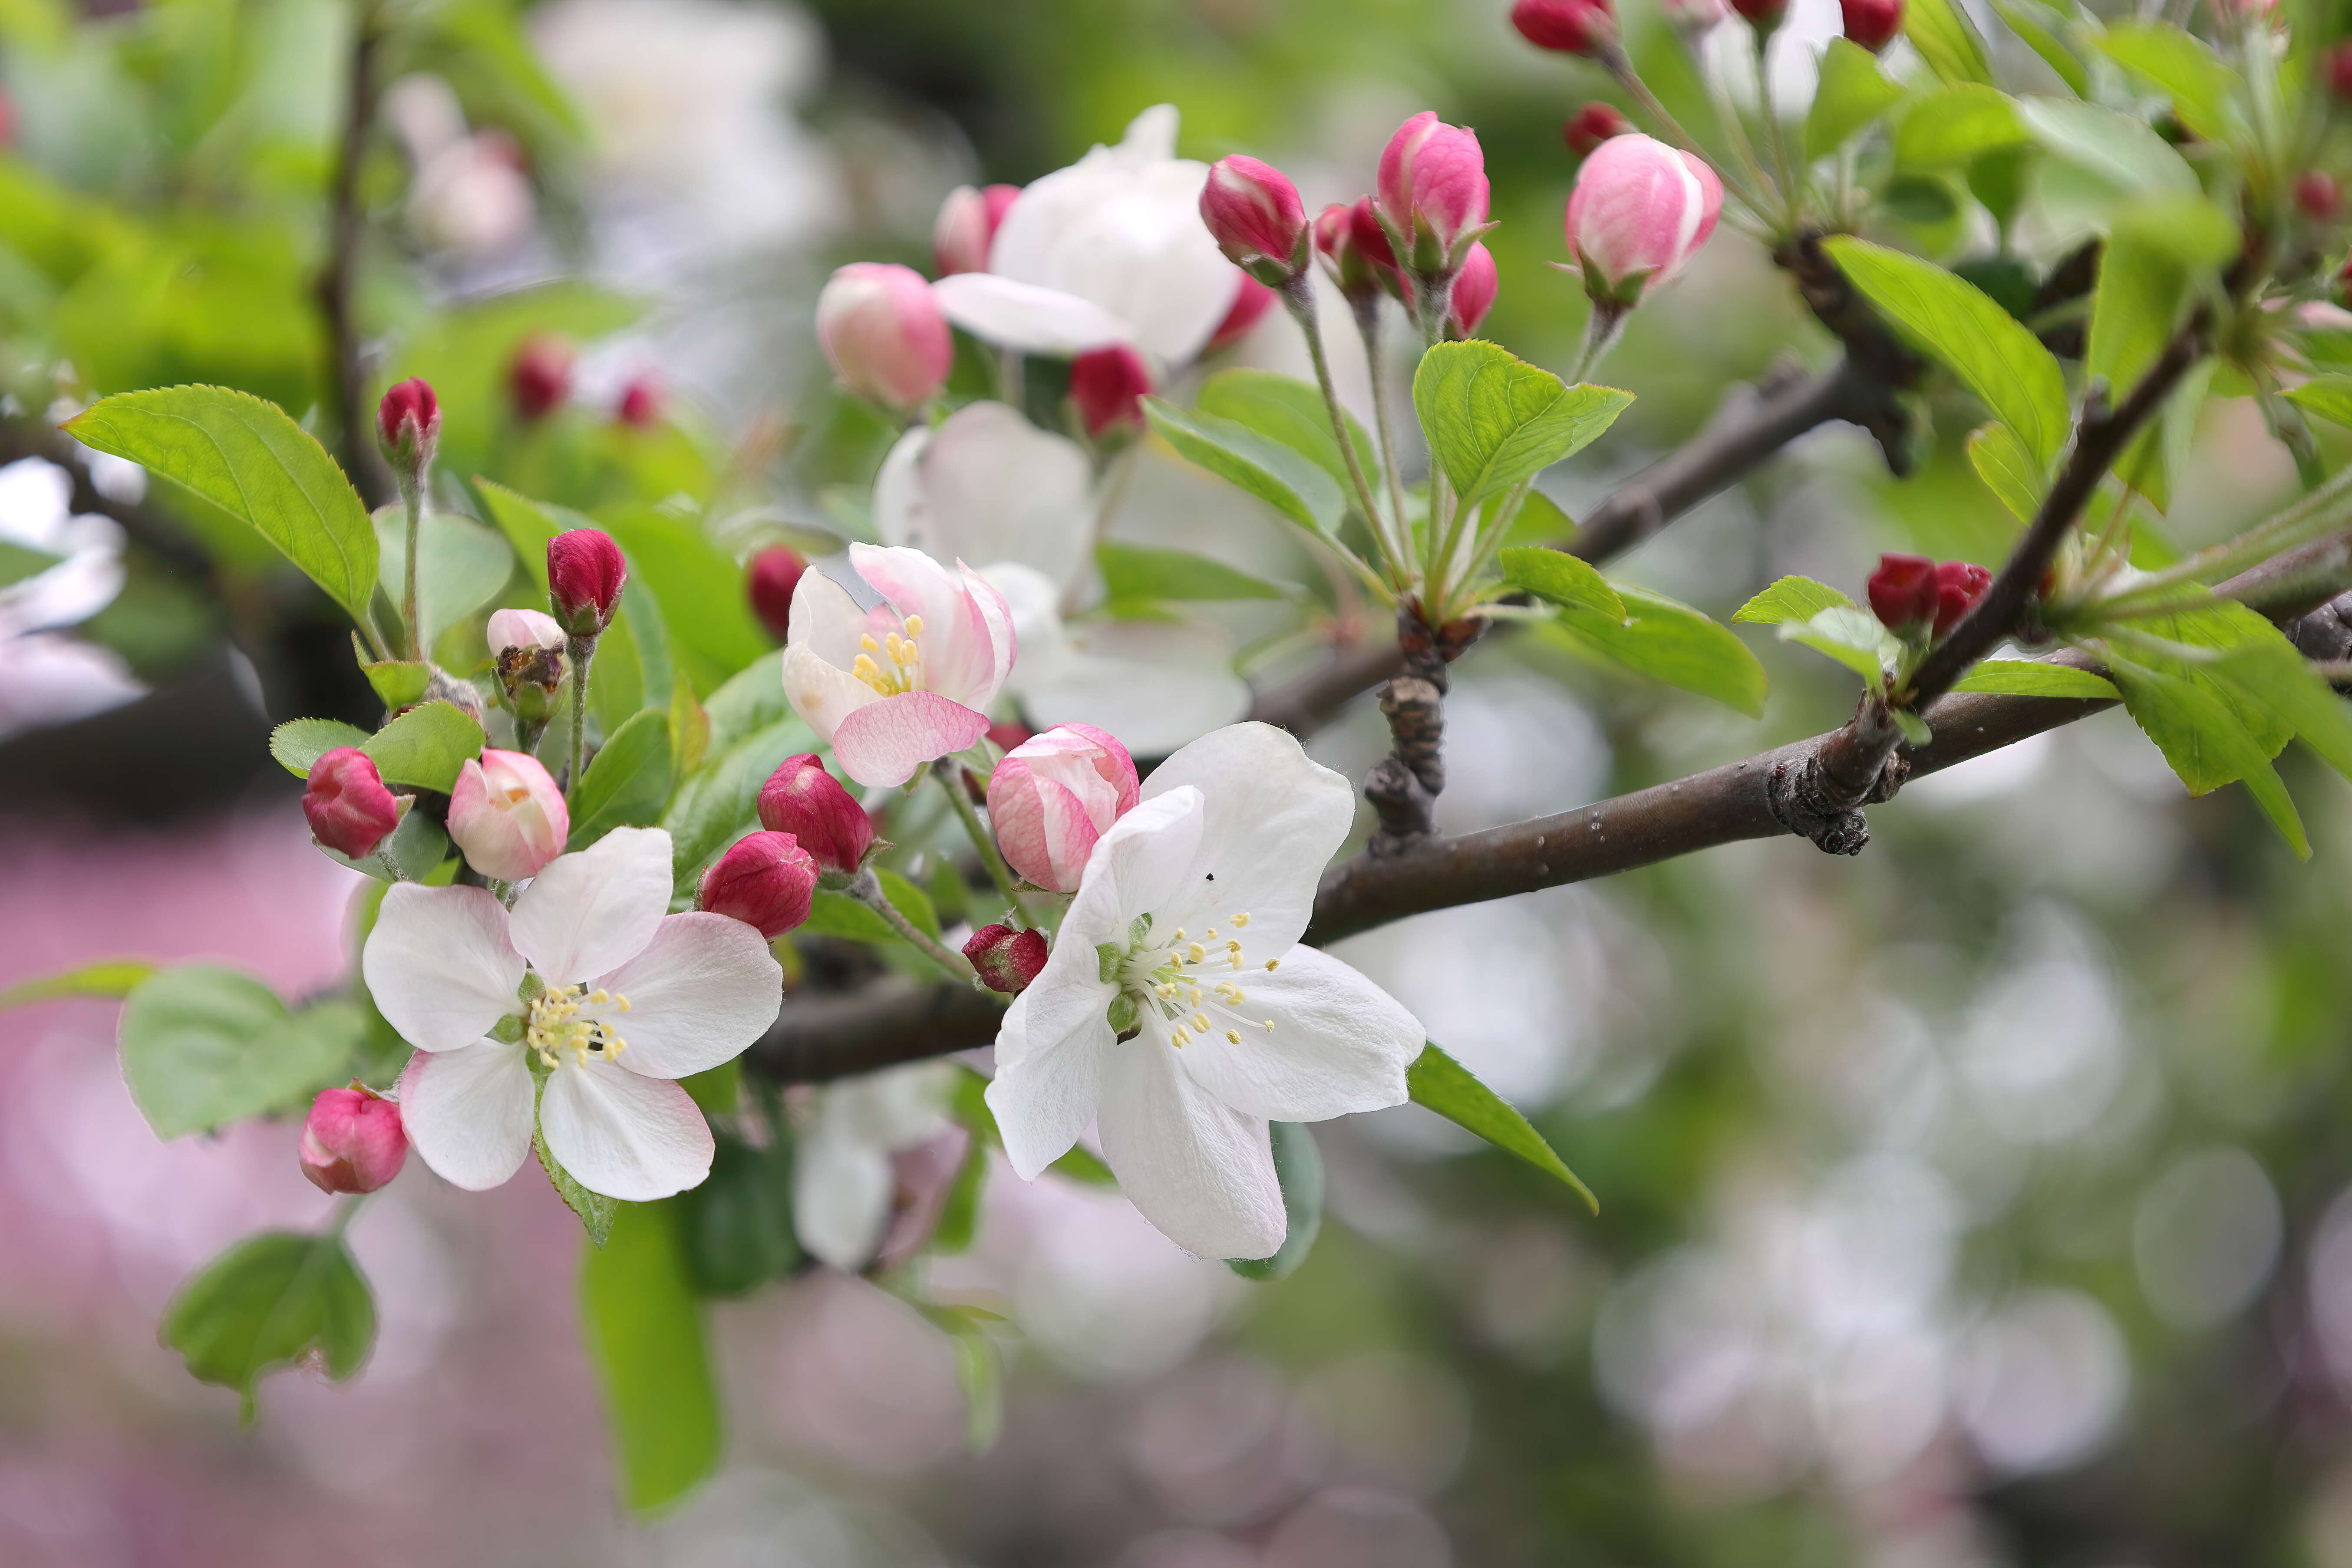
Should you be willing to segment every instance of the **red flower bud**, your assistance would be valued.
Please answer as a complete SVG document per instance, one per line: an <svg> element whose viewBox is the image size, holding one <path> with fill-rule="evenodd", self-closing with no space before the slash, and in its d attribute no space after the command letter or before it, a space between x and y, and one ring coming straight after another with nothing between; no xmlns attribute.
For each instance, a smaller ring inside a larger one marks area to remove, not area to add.
<svg viewBox="0 0 2352 1568"><path fill-rule="evenodd" d="M1034 731L1016 721L1005 721L991 724L987 731L987 739L1000 750L1009 752L1034 737Z"/></svg>
<svg viewBox="0 0 2352 1568"><path fill-rule="evenodd" d="M2352 39L2334 45L2323 58L2320 69L2329 91L2340 101L2352 101Z"/></svg>
<svg viewBox="0 0 2352 1568"><path fill-rule="evenodd" d="M556 535L546 546L551 607L556 619L572 637L599 636L612 621L626 575L625 564L615 542L601 530L581 527Z"/></svg>
<svg viewBox="0 0 2352 1568"><path fill-rule="evenodd" d="M1401 125L1381 153L1377 177L1380 213L1411 247L1412 254L1397 259L1418 274L1428 277L1446 276L1457 269L1467 247L1488 224L1490 184L1484 168L1483 151L1474 132L1441 121L1433 111L1422 111Z"/></svg>
<svg viewBox="0 0 2352 1568"><path fill-rule="evenodd" d="M1925 556L1890 552L1883 554L1865 588L1872 612L1889 629L1898 633L1934 621L1937 600L1936 563Z"/></svg>
<svg viewBox="0 0 2352 1568"><path fill-rule="evenodd" d="M828 872L849 873L857 870L874 839L873 824L861 805L824 768L814 753L804 753L784 760L761 789L757 804L758 816L765 828L791 834L821 868Z"/></svg>
<svg viewBox="0 0 2352 1568"><path fill-rule="evenodd" d="M1945 562L1935 568L1936 600L1933 618L1935 637L1939 639L1948 635L1982 595L1992 581L1993 574L1984 566L1962 562Z"/></svg>
<svg viewBox="0 0 2352 1568"><path fill-rule="evenodd" d="M398 802L383 782L373 761L357 747L337 747L320 755L310 769L302 803L303 813L318 842L349 858L357 858L371 853L399 824L402 813Z"/></svg>
<svg viewBox="0 0 2352 1568"><path fill-rule="evenodd" d="M625 385L616 407L617 417L624 423L637 428L651 428L663 418L665 402L660 377L648 370L635 376Z"/></svg>
<svg viewBox="0 0 2352 1568"><path fill-rule="evenodd" d="M1278 170L1255 158L1234 153L1212 165L1199 202L1202 220L1228 258L1270 286L1298 277L1309 259L1307 219L1295 185Z"/></svg>
<svg viewBox="0 0 2352 1568"><path fill-rule="evenodd" d="M1138 352L1126 344L1115 344L1080 353L1070 363L1069 391L1088 437L1099 441L1109 436L1129 436L1141 432L1146 423L1141 399L1155 389L1150 371Z"/></svg>
<svg viewBox="0 0 2352 1568"><path fill-rule="evenodd" d="M963 953L973 964L983 984L1002 994L1016 994L1024 990L1044 968L1049 955L1045 934L1034 929L1017 931L1003 924L992 924L976 931L962 947Z"/></svg>
<svg viewBox="0 0 2352 1568"><path fill-rule="evenodd" d="M1903 0L1840 0L1843 35L1850 41L1873 53L1879 53L1901 32Z"/></svg>
<svg viewBox="0 0 2352 1568"><path fill-rule="evenodd" d="M1582 105L1563 126L1563 139L1570 150L1580 157L1589 154L1608 139L1629 132L1633 128L1624 115L1607 101L1594 100Z"/></svg>
<svg viewBox="0 0 2352 1568"><path fill-rule="evenodd" d="M1378 220L1369 195L1352 204L1333 204L1323 210L1314 224L1317 247L1325 259L1326 270L1349 300L1362 300L1383 289L1394 296L1402 295L1402 282L1396 271L1392 248Z"/></svg>
<svg viewBox="0 0 2352 1568"><path fill-rule="evenodd" d="M299 1160L304 1175L320 1190L332 1194L364 1194L380 1188L397 1175L404 1162L408 1142L397 1104L357 1085L325 1089L318 1095L307 1117L299 1144Z"/></svg>
<svg viewBox="0 0 2352 1568"><path fill-rule="evenodd" d="M1614 41L1618 30L1608 0L1517 0L1510 12L1510 22L1529 43L1545 49L1580 55L1595 55Z"/></svg>
<svg viewBox="0 0 2352 1568"><path fill-rule="evenodd" d="M1450 305L1450 325L1455 337L1467 338L1475 335L1497 298L1499 284L1496 264L1487 247L1482 244L1473 244L1453 285Z"/></svg>
<svg viewBox="0 0 2352 1568"><path fill-rule="evenodd" d="M1245 272L1241 272L1241 286L1226 316L1213 332L1202 352L1207 354L1232 346L1248 333L1274 305L1276 299L1276 291Z"/></svg>
<svg viewBox="0 0 2352 1568"><path fill-rule="evenodd" d="M425 467L432 461L441 427L441 416L434 392L423 378L410 378L389 387L380 403L377 422L381 450L404 483L417 483Z"/></svg>
<svg viewBox="0 0 2352 1568"><path fill-rule="evenodd" d="M509 371L509 393L517 417L532 424L545 417L564 401L569 393L572 366L572 350L566 342L541 333L525 340L516 352Z"/></svg>
<svg viewBox="0 0 2352 1568"><path fill-rule="evenodd" d="M1748 22L1759 32L1769 33L1780 24L1786 11L1787 0L1729 0L1732 10Z"/></svg>
<svg viewBox="0 0 2352 1568"><path fill-rule="evenodd" d="M803 923L809 916L819 875L818 864L790 832L768 830L751 833L734 844L705 873L697 894L698 910L729 916L753 926L771 941Z"/></svg>
<svg viewBox="0 0 2352 1568"><path fill-rule="evenodd" d="M799 552L783 545L766 547L755 554L747 568L747 589L754 613L776 641L783 642L788 635L792 597L809 563Z"/></svg>
<svg viewBox="0 0 2352 1568"><path fill-rule="evenodd" d="M2308 217L2316 222L2330 222L2340 216L2343 210L2343 195L2340 185L2333 177L2322 172L2312 170L2304 172L2297 176L2293 187L2294 199L2299 209Z"/></svg>

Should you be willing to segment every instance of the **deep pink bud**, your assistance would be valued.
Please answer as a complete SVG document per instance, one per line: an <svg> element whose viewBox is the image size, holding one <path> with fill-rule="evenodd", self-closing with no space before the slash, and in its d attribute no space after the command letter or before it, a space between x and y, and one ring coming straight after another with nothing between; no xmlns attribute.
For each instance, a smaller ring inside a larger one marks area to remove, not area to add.
<svg viewBox="0 0 2352 1568"><path fill-rule="evenodd" d="M1155 389L1150 369L1137 351L1126 344L1114 344L1078 354L1071 363L1068 389L1087 435L1097 442L1111 435L1128 436L1141 432L1146 423L1141 399Z"/></svg>
<svg viewBox="0 0 2352 1568"><path fill-rule="evenodd" d="M478 759L467 759L453 787L446 822L448 834L475 869L488 879L510 882L534 876L562 851L570 828L567 803L542 764L526 753L485 748Z"/></svg>
<svg viewBox="0 0 2352 1568"><path fill-rule="evenodd" d="M1139 799L1137 774L1130 754L1114 737L1089 725L1066 724L1055 727L1013 749L992 771L987 792L990 822L1010 867L1034 885L1055 892L1074 892L1097 840Z"/></svg>
<svg viewBox="0 0 2352 1568"><path fill-rule="evenodd" d="M1314 225L1317 248L1324 258L1327 271L1347 298L1360 302L1383 289L1393 295L1402 295L1402 283L1396 270L1392 247L1380 225L1369 196L1351 204L1331 204L1318 216Z"/></svg>
<svg viewBox="0 0 2352 1568"><path fill-rule="evenodd" d="M945 317L922 276L903 265L860 262L838 268L819 296L814 314L818 343L843 383L855 393L902 411L911 411L927 402L946 380L953 358L952 336Z"/></svg>
<svg viewBox="0 0 2352 1568"><path fill-rule="evenodd" d="M987 731L987 740L1001 752L1009 752L1034 738L1035 731L1015 721L1002 721L991 724Z"/></svg>
<svg viewBox="0 0 2352 1568"><path fill-rule="evenodd" d="M1884 554L1866 584L1866 596L1874 616L1891 631L1900 632L1933 623L1937 603L1937 565L1930 558L1909 553L1889 552Z"/></svg>
<svg viewBox="0 0 2352 1568"><path fill-rule="evenodd" d="M547 566L551 605L555 618L572 636L598 636L610 625L626 578L626 566L616 543L600 529L582 528L561 532L547 543Z"/></svg>
<svg viewBox="0 0 2352 1568"><path fill-rule="evenodd" d="M2352 101L2352 39L2332 46L2323 58L2320 68L2330 92L2340 101Z"/></svg>
<svg viewBox="0 0 2352 1568"><path fill-rule="evenodd" d="M795 590L808 565L806 559L790 547L776 545L762 549L752 557L746 571L748 595L755 615L778 643L785 640L789 632L791 603Z"/></svg>
<svg viewBox="0 0 2352 1568"><path fill-rule="evenodd" d="M698 909L740 920L772 940L808 920L819 875L819 865L789 831L754 831L734 844L706 871L698 891Z"/></svg>
<svg viewBox="0 0 2352 1568"><path fill-rule="evenodd" d="M757 802L757 815L765 828L791 834L824 871L846 874L857 871L875 837L872 822L856 798L826 771L815 754L804 753L785 759L762 787Z"/></svg>
<svg viewBox="0 0 2352 1568"><path fill-rule="evenodd" d="M1509 15L1513 25L1528 42L1547 50L1591 56L1614 41L1617 32L1616 22L1607 0L1517 0Z"/></svg>
<svg viewBox="0 0 2352 1568"><path fill-rule="evenodd" d="M1768 33L1778 26L1786 11L1788 0L1729 0L1730 8L1753 26L1759 32Z"/></svg>
<svg viewBox="0 0 2352 1568"><path fill-rule="evenodd" d="M1445 276L1459 267L1464 252L1488 222L1489 191L1480 144L1472 131L1443 123L1432 110L1411 117L1391 137L1378 163L1378 200L1381 217L1411 246L1412 255L1399 258L1410 269L1426 276Z"/></svg>
<svg viewBox="0 0 2352 1568"><path fill-rule="evenodd" d="M1994 575L1987 567L1964 562L1946 562L1935 567L1934 637L1940 638L1949 634L1988 588Z"/></svg>
<svg viewBox="0 0 2352 1568"><path fill-rule="evenodd" d="M318 1095L307 1117L299 1142L299 1159L304 1175L318 1188L331 1194L364 1194L379 1189L396 1176L405 1161L407 1141L397 1104L361 1087L326 1089Z"/></svg>
<svg viewBox="0 0 2352 1568"><path fill-rule="evenodd" d="M318 842L351 858L369 855L400 823L402 812L397 800L383 782L373 761L359 748L347 746L331 749L316 759L309 773L301 808Z"/></svg>
<svg viewBox="0 0 2352 1568"><path fill-rule="evenodd" d="M1474 336L1495 303L1499 289L1498 272L1493 256L1483 244L1473 244L1453 285L1450 305L1450 325L1457 339Z"/></svg>
<svg viewBox="0 0 2352 1568"><path fill-rule="evenodd" d="M2320 171L2307 170L2298 175L2292 189L2298 208L2308 217L2317 222L2330 222L2342 216L2343 195L2340 185L2333 177Z"/></svg>
<svg viewBox="0 0 2352 1568"><path fill-rule="evenodd" d="M517 350L509 370L509 390L515 414L526 423L541 420L562 404L569 395L573 356L571 345L557 338L540 333L526 340Z"/></svg>
<svg viewBox="0 0 2352 1568"><path fill-rule="evenodd" d="M1606 101L1595 100L1582 105L1563 127L1563 139L1570 150L1580 157L1589 155L1606 141L1632 131L1631 124L1621 111Z"/></svg>
<svg viewBox="0 0 2352 1568"><path fill-rule="evenodd" d="M410 378L389 387L380 403L377 424L380 447L388 463L405 482L414 483L433 458L441 428L441 416L433 390L423 378Z"/></svg>
<svg viewBox="0 0 2352 1568"><path fill-rule="evenodd" d="M1847 39L1874 53L1881 51L1900 34L1903 13L1903 0L1840 0L1843 35Z"/></svg>
<svg viewBox="0 0 2352 1568"><path fill-rule="evenodd" d="M1275 304L1277 297L1275 290L1242 271L1240 288L1225 318L1214 331L1202 352L1207 354L1232 346L1247 334Z"/></svg>
<svg viewBox="0 0 2352 1568"><path fill-rule="evenodd" d="M999 184L982 187L961 186L949 194L935 220L932 241L937 273L942 277L965 272L985 271L994 234L1013 200L1021 195L1021 186Z"/></svg>
<svg viewBox="0 0 2352 1568"><path fill-rule="evenodd" d="M666 402L660 378L655 372L646 371L631 378L625 387L616 406L616 415L620 421L636 428L651 428L663 418Z"/></svg>
<svg viewBox="0 0 2352 1568"><path fill-rule="evenodd" d="M1311 257L1307 221L1300 197L1292 183L1276 169L1255 158L1234 153L1212 165L1199 202L1202 220L1228 258L1267 285L1278 285L1303 273Z"/></svg>
<svg viewBox="0 0 2352 1568"><path fill-rule="evenodd" d="M1049 955L1044 932L1034 929L1017 931L1000 923L982 927L965 942L962 951L974 966L982 984L1000 994L1016 994L1024 990L1042 970Z"/></svg>
<svg viewBox="0 0 2352 1568"><path fill-rule="evenodd" d="M1586 290L1595 298L1632 305L1649 289L1675 279L1712 236L1724 196L1719 180L1705 162L1645 135L1628 134L1606 140L1581 165L1566 208L1566 242L1584 273Z"/></svg>

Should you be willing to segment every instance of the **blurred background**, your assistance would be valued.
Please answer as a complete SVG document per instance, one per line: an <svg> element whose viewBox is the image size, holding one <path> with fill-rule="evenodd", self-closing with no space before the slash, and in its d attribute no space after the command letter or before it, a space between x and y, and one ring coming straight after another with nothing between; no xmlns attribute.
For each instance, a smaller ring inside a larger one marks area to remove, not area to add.
<svg viewBox="0 0 2352 1568"><path fill-rule="evenodd" d="M707 1490L650 1524L623 1519L572 1304L579 1226L541 1183L459 1195L419 1168L364 1211L352 1240L382 1299L382 1341L360 1381L272 1380L253 1431L154 1340L162 1303L196 1265L257 1226L319 1220L286 1124L159 1146L122 1089L109 1005L58 1001L0 1015L0 1563L23 1568L311 1563L812 1568L1433 1568L2352 1564L2352 1174L2345 791L2291 770L2318 853L2298 867L2236 790L2193 802L2117 711L1908 787L1852 862L1786 839L1397 925L1342 948L1544 1130L1603 1201L1595 1219L1542 1178L1411 1107L1321 1128L1331 1212L1306 1267L1269 1288L1182 1255L1098 1189L994 1180L974 1250L935 1266L938 1286L1003 1304L1018 1326L1002 1437L971 1453L950 1343L897 1298L825 1270L715 1312L732 1458ZM802 525L852 531L887 428L831 392L808 328L814 287L845 259L928 260L932 215L956 184L1035 178L1172 101L1189 157L1247 150L1287 169L1313 204L1360 195L1392 127L1423 107L1479 131L1495 182L1502 297L1486 334L1554 367L1570 359L1584 314L1558 228L1573 166L1559 126L1601 79L1522 46L1490 0L406 0L381 71L384 123L356 170L368 225L352 292L382 374L427 374L447 411L444 466L575 506L694 516L726 548ZM332 611L256 546L100 463L81 490L39 460L0 469L0 541L58 561L0 589L0 984L105 955L226 958L295 995L341 983L353 877L313 852L266 732L296 714L372 718ZM19 457L53 405L185 380L245 387L328 430L330 329L315 301L356 10L335 0L4 0L0 23L0 456ZM1774 694L1762 724L1589 665L1535 631L1493 638L1457 670L1444 826L1462 830L1580 804L1811 733L1844 717L1847 678L1759 637ZM1613 570L1725 617L1756 586L1796 570L1854 589L1881 548L1997 561L2011 524L1959 459L1956 416L1915 478L1895 484L1857 431L1823 430ZM1703 422L1732 384L1830 346L1754 245L1727 229L1606 365L1641 401L1552 490L1571 515ZM2242 399L2209 405L2175 542L2201 542L2294 489L2294 468ZM1279 569L1286 547L1242 498L1156 452L1122 528ZM1314 745L1358 774L1386 745L1364 704ZM1693 79L1638 3L1627 33L1670 100ZM1240 352L1281 369L1304 360L1278 317ZM1801 0L1784 50L1834 26L1829 0ZM556 395L526 409L524 361Z"/></svg>

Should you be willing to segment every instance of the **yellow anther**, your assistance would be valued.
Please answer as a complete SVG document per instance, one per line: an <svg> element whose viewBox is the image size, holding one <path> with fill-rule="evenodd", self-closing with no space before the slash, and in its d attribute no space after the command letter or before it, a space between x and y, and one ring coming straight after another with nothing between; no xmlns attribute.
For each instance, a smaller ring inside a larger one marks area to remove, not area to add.
<svg viewBox="0 0 2352 1568"><path fill-rule="evenodd" d="M1236 1045L1240 1044L1240 1036L1237 1031L1228 1029L1224 1034L1229 1043Z"/></svg>
<svg viewBox="0 0 2352 1568"><path fill-rule="evenodd" d="M870 633L861 634L859 645L866 652L871 653L879 651L879 646Z"/></svg>
<svg viewBox="0 0 2352 1568"><path fill-rule="evenodd" d="M920 637L925 624L919 615L910 615L906 617L904 622L907 633L909 638Z"/></svg>
<svg viewBox="0 0 2352 1568"><path fill-rule="evenodd" d="M1267 1032L1272 1032L1276 1029L1275 1021L1271 1019L1265 1019L1263 1026Z"/></svg>
<svg viewBox="0 0 2352 1568"><path fill-rule="evenodd" d="M1203 961L1206 956L1206 950L1200 942L1192 942L1188 944L1186 952L1191 962L1197 963Z"/></svg>
<svg viewBox="0 0 2352 1568"><path fill-rule="evenodd" d="M1181 928L1178 928L1172 935L1171 942L1181 942L1186 940L1186 931Z"/></svg>
<svg viewBox="0 0 2352 1568"><path fill-rule="evenodd" d="M1180 1048L1186 1044L1189 1037L1183 1028L1180 1026L1171 1031L1171 1044Z"/></svg>
<svg viewBox="0 0 2352 1568"><path fill-rule="evenodd" d="M1247 912L1241 912L1234 915L1230 918L1229 923L1237 929L1246 927L1251 918Z"/></svg>
<svg viewBox="0 0 2352 1568"><path fill-rule="evenodd" d="M1189 1022L1193 1029L1204 1033L1212 1027L1204 1014L1195 1012Z"/></svg>
<svg viewBox="0 0 2352 1568"><path fill-rule="evenodd" d="M1272 972L1277 968L1279 961L1276 959L1268 959L1265 963L1265 971Z"/></svg>
<svg viewBox="0 0 2352 1568"><path fill-rule="evenodd" d="M1209 927L1204 930L1203 935L1209 939L1213 940L1218 936L1215 927Z"/></svg>

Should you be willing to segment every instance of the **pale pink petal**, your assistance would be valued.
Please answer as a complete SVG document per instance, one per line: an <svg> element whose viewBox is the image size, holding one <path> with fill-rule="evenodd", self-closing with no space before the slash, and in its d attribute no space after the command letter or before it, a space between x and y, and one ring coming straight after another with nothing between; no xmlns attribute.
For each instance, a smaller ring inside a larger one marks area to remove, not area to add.
<svg viewBox="0 0 2352 1568"><path fill-rule="evenodd" d="M788 647L804 649L824 662L846 670L855 662L866 627L866 612L846 588L820 570L804 571L794 590L789 616Z"/></svg>
<svg viewBox="0 0 2352 1568"><path fill-rule="evenodd" d="M1008 864L1033 883L1055 892L1074 892L1107 819L1098 826L1083 800L1063 783L1043 776L1018 758L999 763L1000 773L1009 770L1027 777L1000 788L993 779L990 794L991 825Z"/></svg>
<svg viewBox="0 0 2352 1568"><path fill-rule="evenodd" d="M898 547L884 548L857 543L850 547L851 563L867 583L884 596L901 620L920 616L920 631L913 634L920 655L917 686L969 706L982 707L994 697L996 652L992 629L963 580L919 550Z"/></svg>
<svg viewBox="0 0 2352 1568"><path fill-rule="evenodd" d="M627 1011L592 1006L626 1042L612 1060L625 1068L652 1078L676 1079L719 1066L757 1040L777 1018L782 1001L782 971L757 929L720 913L686 912L665 917L644 951L617 969L597 978L593 985L627 1002Z"/></svg>
<svg viewBox="0 0 2352 1568"><path fill-rule="evenodd" d="M1426 1045L1426 1034L1411 1012L1345 963L1302 945L1283 956L1273 973L1259 969L1230 977L1244 992L1245 1001L1213 1014L1210 1030L1195 1032L1175 1057L1194 1081L1235 1110L1276 1121L1312 1121L1401 1104L1409 1098L1406 1071Z"/></svg>
<svg viewBox="0 0 2352 1568"><path fill-rule="evenodd" d="M1234 1110L1213 1096L1177 1066L1177 1051L1145 1037L1109 1050L1104 1058L1101 1105L1096 1121L1105 1160L1118 1178L1122 1190L1146 1219L1188 1252L1212 1258L1264 1258L1277 1251L1286 1232L1286 1218L1272 1157L1267 1120Z"/></svg>
<svg viewBox="0 0 2352 1568"><path fill-rule="evenodd" d="M402 1075L398 1093L403 1128L413 1148L436 1173L460 1188L478 1192L498 1186L512 1177L530 1153L532 1128L533 1088L523 1046L485 1041L438 1054L416 1053Z"/></svg>
<svg viewBox="0 0 2352 1568"><path fill-rule="evenodd" d="M962 330L1000 346L1032 354L1068 356L1128 338L1130 331L1123 321L1092 301L1066 291L983 272L970 272L941 279L932 285L932 293L949 320Z"/></svg>
<svg viewBox="0 0 2352 1568"><path fill-rule="evenodd" d="M844 720L853 712L883 700L882 693L852 675L845 667L828 662L806 647L787 647L781 668L786 698L795 711L828 745ZM815 573L804 574L803 583Z"/></svg>
<svg viewBox="0 0 2352 1568"><path fill-rule="evenodd" d="M794 1150L793 1200L794 1231L803 1247L818 1259L845 1272L857 1272L873 1261L888 1224L895 1184L889 1156L879 1147L835 1135L821 1128L800 1141Z"/></svg>
<svg viewBox="0 0 2352 1568"><path fill-rule="evenodd" d="M885 698L846 715L832 736L835 760L847 776L866 786L894 786L904 783L928 762L973 746L988 731L988 717L929 691L915 691Z"/></svg>
<svg viewBox="0 0 2352 1568"><path fill-rule="evenodd" d="M447 1051L474 1045L502 1016L522 1011L517 994L525 974L525 961L509 942L508 912L486 889L468 887L429 888L404 882L388 889L362 957L362 973L378 1009L404 1040L425 1051Z"/></svg>
<svg viewBox="0 0 2352 1568"><path fill-rule="evenodd" d="M550 985L570 985L614 969L644 950L666 914L673 884L672 845L668 833L657 828L620 827L612 831L587 850L557 857L537 876L517 899L510 921L511 941Z"/></svg>
<svg viewBox="0 0 2352 1568"><path fill-rule="evenodd" d="M991 657L989 672L982 682L973 688L964 700L971 706L985 708L992 702L1013 667L1018 652L1018 637L1013 612L1003 593L992 583L959 560L958 563L972 605L989 641Z"/></svg>
<svg viewBox="0 0 2352 1568"><path fill-rule="evenodd" d="M576 1181L593 1192L630 1202L651 1202L698 1185L709 1174L715 1144L707 1121L687 1091L673 1081L625 1072L609 1062L592 1059L583 1066L563 1062L547 1079L540 1110L541 1124L550 1152Z"/></svg>

